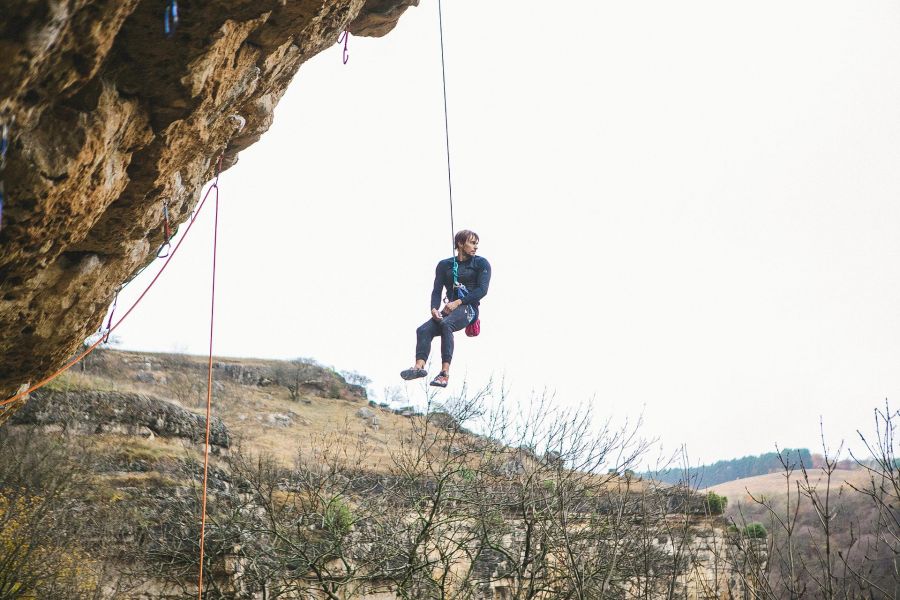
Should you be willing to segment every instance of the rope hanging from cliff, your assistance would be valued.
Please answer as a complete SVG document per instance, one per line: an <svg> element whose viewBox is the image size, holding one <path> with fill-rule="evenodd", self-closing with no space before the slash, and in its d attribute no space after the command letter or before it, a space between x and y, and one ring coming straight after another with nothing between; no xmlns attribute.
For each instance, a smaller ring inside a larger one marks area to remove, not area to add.
<svg viewBox="0 0 900 600"><path fill-rule="evenodd" d="M213 355L213 343L214 321L216 268L218 220L219 202L218 180L222 162L222 157L220 156L215 179L212 188L216 190L213 235L210 322L207 400L206 411L206 423L204 453L204 462L202 492L200 542L198 588L198 600L202 600L204 551L209 457L210 443L210 430L213 365L212 361Z"/></svg>
<svg viewBox="0 0 900 600"><path fill-rule="evenodd" d="M442 17L442 5L441 0L438 0L438 9L440 40L443 92L444 119L445 133L445 143L446 149L448 190L450 214L451 234L451 241L454 257L456 253L454 220L453 205L450 149L449 134L446 72L444 50L443 28Z"/></svg>
<svg viewBox="0 0 900 600"><path fill-rule="evenodd" d="M172 249L165 261L147 287L116 323L111 325L107 331L107 335L117 329L141 302L163 273L175 255L196 221L197 217L205 205L211 192L216 189L216 197L218 201L218 177L222 159L220 156L214 183L208 188L192 217L189 221L184 233ZM56 371L35 384L7 399L0 402L0 407L6 406L18 401L49 383L90 354L103 343L107 336L101 335L95 342Z"/></svg>

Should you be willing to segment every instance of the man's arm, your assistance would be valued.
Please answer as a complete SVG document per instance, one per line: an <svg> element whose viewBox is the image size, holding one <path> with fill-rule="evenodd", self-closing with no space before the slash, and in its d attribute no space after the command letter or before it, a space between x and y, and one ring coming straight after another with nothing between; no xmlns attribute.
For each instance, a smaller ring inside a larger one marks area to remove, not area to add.
<svg viewBox="0 0 900 600"><path fill-rule="evenodd" d="M440 306L442 293L444 285L443 284L443 275L441 267L441 262L439 262L436 267L433 289L431 296L431 310L437 310Z"/></svg>
<svg viewBox="0 0 900 600"><path fill-rule="evenodd" d="M479 301L487 294L490 282L491 274L491 267L489 263L486 259L482 259L483 265L481 272L479 274L476 286L462 299L462 304L472 304Z"/></svg>

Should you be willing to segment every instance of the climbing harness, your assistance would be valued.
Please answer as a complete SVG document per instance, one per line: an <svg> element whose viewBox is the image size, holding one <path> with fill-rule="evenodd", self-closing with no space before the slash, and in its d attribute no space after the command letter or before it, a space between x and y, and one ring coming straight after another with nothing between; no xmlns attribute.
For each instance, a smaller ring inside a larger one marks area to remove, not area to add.
<svg viewBox="0 0 900 600"><path fill-rule="evenodd" d="M456 289L458 298L463 299L468 295L469 291L466 286L458 281L458 264L456 256L454 254L453 261L452 272L454 285L454 289ZM480 318L476 318L465 327L465 332L468 337L477 337L480 333Z"/></svg>
<svg viewBox="0 0 900 600"><path fill-rule="evenodd" d="M343 52L342 54L343 64L347 64L349 59L348 44L350 35L348 30L344 30L344 32L339 36L337 44L344 43Z"/></svg>
<svg viewBox="0 0 900 600"><path fill-rule="evenodd" d="M166 7L164 15L164 31L166 36L170 36L174 34L179 21L177 0L169 0Z"/></svg>
<svg viewBox="0 0 900 600"><path fill-rule="evenodd" d="M171 236L169 216L168 200L164 200L163 211L164 238L164 242L157 252L156 256L159 258L166 258L169 254L171 243L170 245Z"/></svg>

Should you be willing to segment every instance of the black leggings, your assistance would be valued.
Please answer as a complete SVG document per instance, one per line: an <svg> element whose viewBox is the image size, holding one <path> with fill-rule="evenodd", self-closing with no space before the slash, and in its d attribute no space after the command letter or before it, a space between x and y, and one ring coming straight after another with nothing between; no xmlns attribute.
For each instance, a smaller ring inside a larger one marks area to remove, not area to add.
<svg viewBox="0 0 900 600"><path fill-rule="evenodd" d="M441 336L441 355L443 363L451 363L454 349L454 342L453 333L464 328L473 320L474 310L468 305L462 305L439 321L431 318L416 330L417 341L416 346L416 360L427 360L430 351L433 338L439 335Z"/></svg>

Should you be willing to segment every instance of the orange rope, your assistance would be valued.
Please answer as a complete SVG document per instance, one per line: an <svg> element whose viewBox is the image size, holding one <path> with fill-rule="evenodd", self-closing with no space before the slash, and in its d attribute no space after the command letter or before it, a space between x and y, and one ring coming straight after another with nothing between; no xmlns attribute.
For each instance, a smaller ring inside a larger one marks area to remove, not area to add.
<svg viewBox="0 0 900 600"><path fill-rule="evenodd" d="M119 320L109 328L105 336L101 336L91 346L53 373L27 389L0 403L0 407L13 403L52 381L94 351L131 313L143 299L159 278L177 252L195 222L197 217L204 206L211 192L215 190L215 206L213 252L210 328L206 422L204 454L204 465L202 495L198 592L198 597L202 600L203 570L207 497L210 438L211 427L212 371L216 267L219 195L218 181L223 157L220 155L213 184L208 188L189 223L184 234L176 244L158 272L137 299Z"/></svg>
<svg viewBox="0 0 900 600"><path fill-rule="evenodd" d="M218 168L214 184L207 191L189 223L184 234L173 249L159 271L144 291L120 319L106 333L111 333L124 321L150 290L171 261L193 225L197 216L202 209L212 189L218 189ZM105 336L101 336L98 340L81 353L52 374L25 390L0 403L0 407L14 403L36 390L44 386L72 367L96 349L103 341ZM218 162L221 166L221 156Z"/></svg>
<svg viewBox="0 0 900 600"><path fill-rule="evenodd" d="M198 586L198 599L202 600L204 553L207 494L210 439L210 428L213 368L213 342L216 270L217 239L219 199L218 182L218 169L217 176L213 187L216 191L215 198L215 209L213 247L210 323L208 378L205 442L204 449L204 462L202 496L199 567ZM219 164L221 168L221 157Z"/></svg>

